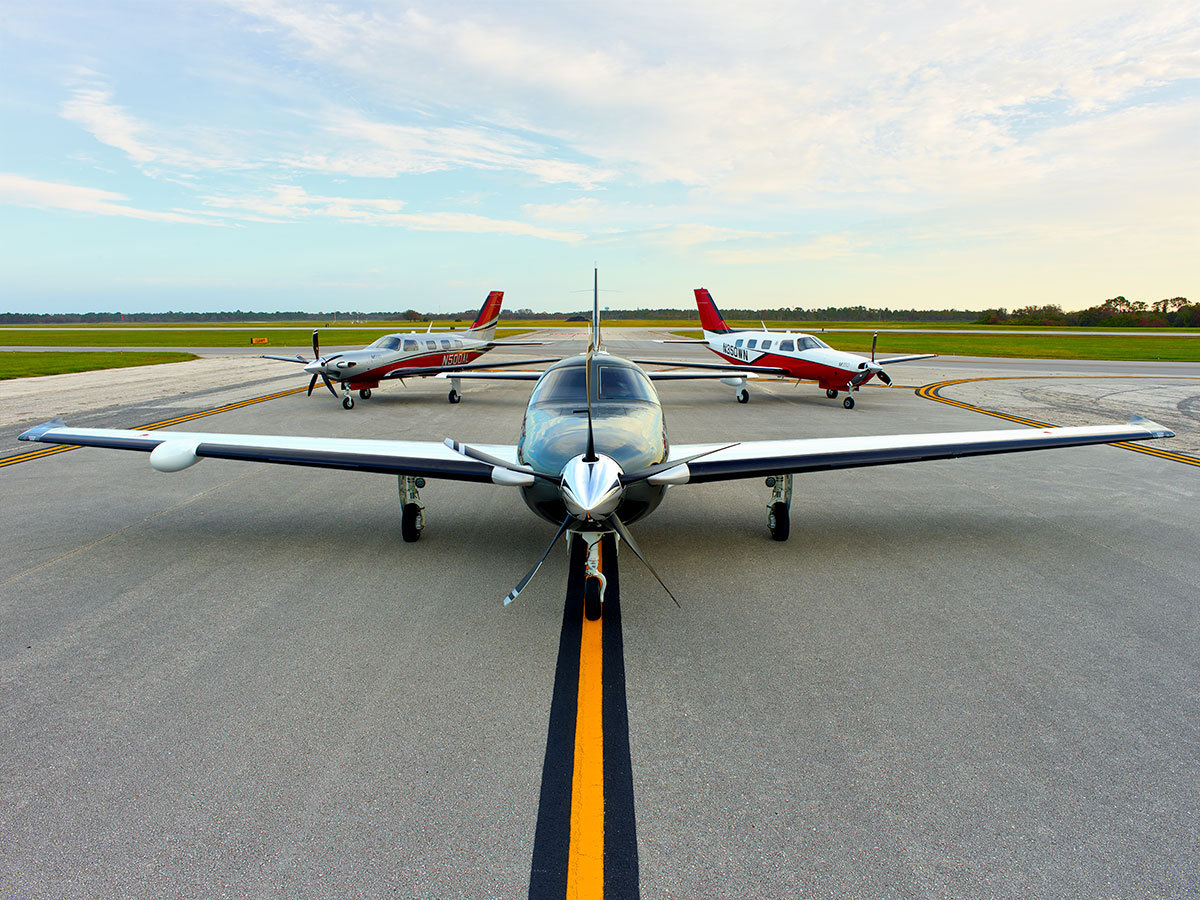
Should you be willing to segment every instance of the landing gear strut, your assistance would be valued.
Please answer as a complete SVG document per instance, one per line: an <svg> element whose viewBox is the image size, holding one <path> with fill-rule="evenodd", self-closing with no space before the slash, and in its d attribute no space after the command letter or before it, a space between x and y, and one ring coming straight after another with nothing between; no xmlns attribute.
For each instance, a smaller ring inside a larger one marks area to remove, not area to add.
<svg viewBox="0 0 1200 900"><path fill-rule="evenodd" d="M343 382L342 387L343 394L342 399L342 405L344 409L349 410L354 408L355 403L352 390L347 383Z"/></svg>
<svg viewBox="0 0 1200 900"><path fill-rule="evenodd" d="M790 533L790 507L793 489L793 476L789 474L770 476L765 480L766 486L772 488L772 494L767 506L767 524L773 539L777 541L786 541Z"/></svg>
<svg viewBox="0 0 1200 900"><path fill-rule="evenodd" d="M457 378L451 378L451 389L448 394L448 402L452 404L458 404L461 400L461 379Z"/></svg>
<svg viewBox="0 0 1200 900"><path fill-rule="evenodd" d="M398 476L398 486L402 509L401 535L405 542L417 542L424 527L424 506L417 491L425 486L425 479L420 477L404 476Z"/></svg>
<svg viewBox="0 0 1200 900"><path fill-rule="evenodd" d="M604 534L596 532L584 532L576 535L587 543L587 555L585 560L584 611L589 621L594 621L601 616L604 595L608 582L600 568L600 548Z"/></svg>

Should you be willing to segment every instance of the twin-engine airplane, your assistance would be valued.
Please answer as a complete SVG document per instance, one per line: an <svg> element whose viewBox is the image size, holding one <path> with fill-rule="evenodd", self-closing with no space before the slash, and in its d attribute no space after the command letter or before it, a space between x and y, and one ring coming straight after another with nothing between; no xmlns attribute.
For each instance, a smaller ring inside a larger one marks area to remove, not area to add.
<svg viewBox="0 0 1200 900"><path fill-rule="evenodd" d="M491 291L471 327L461 332L435 331L388 334L364 348L321 356L318 331L313 332L313 360L300 356L263 355L264 358L304 364L304 371L312 374L308 389L310 396L319 377L336 399L337 393L332 382L338 382L342 389L342 406L351 410L355 404L353 394L356 390L360 398L366 401L383 380L450 374L452 384L447 398L451 404L461 401L461 382L452 374L476 369L539 364L555 361L550 359L509 361L471 365L483 354L496 347L541 345L540 341L494 341L494 334L500 315L503 291Z"/></svg>
<svg viewBox="0 0 1200 900"><path fill-rule="evenodd" d="M517 444L468 445L448 439L443 442L71 428L58 419L25 431L21 440L145 451L154 469L173 473L208 457L371 472L397 476L402 507L401 532L404 541L417 541L424 526L424 508L418 492L431 477L517 487L530 510L558 528L545 552L504 600L510 603L528 583L564 532L581 541L588 615L598 616L606 584L601 568L601 542L614 549L624 542L662 584L628 528L654 511L671 487L729 479L765 478L771 493L767 505L767 524L774 539L787 540L793 475L806 472L1169 437L1174 433L1137 416L1125 425L709 443L669 444L661 403L650 378L636 363L610 354L600 347L597 292L588 351L555 363L540 376L528 401Z"/></svg>
<svg viewBox="0 0 1200 900"><path fill-rule="evenodd" d="M637 360L639 364L684 365L694 368L735 369L745 372L816 381L830 399L835 399L840 392L847 392L842 405L851 410L855 404L852 393L875 377L888 386L892 382L882 365L932 358L935 354L897 356L875 361L876 333L870 358L832 348L819 338L807 333L760 330L732 330L725 322L707 289L699 288L694 291L704 335L703 340L681 339L663 340L659 343L703 344L731 364L670 362L658 360ZM723 380L737 389L736 398L741 404L750 401L745 377L732 376Z"/></svg>

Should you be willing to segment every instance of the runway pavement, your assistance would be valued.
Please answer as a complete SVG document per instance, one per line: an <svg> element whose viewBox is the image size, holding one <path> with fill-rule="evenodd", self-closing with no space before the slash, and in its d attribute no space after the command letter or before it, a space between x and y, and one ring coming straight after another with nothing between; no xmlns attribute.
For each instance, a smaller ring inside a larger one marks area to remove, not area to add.
<svg viewBox="0 0 1200 900"><path fill-rule="evenodd" d="M607 895L655 897L1186 897L1200 894L1200 665L1200 467L1109 446L816 474L797 479L790 541L772 542L764 522L769 491L758 481L677 487L634 534L683 606L678 609L631 553L620 555L619 622L604 616L605 641L619 637L620 681L605 643L605 704L619 689L627 725L604 713ZM512 607L500 602L553 536L509 488L434 481L423 491L428 525L418 544L401 542L395 480L380 476L209 460L172 476L154 472L139 453L79 449L0 469L7 523L0 570L0 897L552 897L567 831L555 746L587 649L570 636L567 553L560 547ZM125 428L231 406L184 429L502 442L516 440L529 384L467 384L461 405L446 404L444 382L424 380L382 389L347 413L329 396L294 394L246 404L292 384L209 384L162 397L117 397L69 421ZM865 388L852 412L811 386L764 381L744 406L720 383L661 384L670 437L677 442L1014 427L1007 421L900 389ZM971 377L945 393L969 405L1046 421L1118 422L1139 411L1179 431L1182 453L1195 446L1200 372L1118 371L1151 378L990 380L1013 369L937 360L892 371L908 387ZM0 463L34 447L11 438L34 420L2 426ZM626 788L608 779L622 742L628 758ZM1018 374L1064 374L1056 363Z"/></svg>

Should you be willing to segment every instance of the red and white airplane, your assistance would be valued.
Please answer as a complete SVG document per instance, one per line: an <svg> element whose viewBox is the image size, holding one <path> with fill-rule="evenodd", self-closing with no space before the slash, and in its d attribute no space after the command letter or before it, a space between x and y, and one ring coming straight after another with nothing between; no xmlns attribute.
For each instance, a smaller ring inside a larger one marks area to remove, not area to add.
<svg viewBox="0 0 1200 900"><path fill-rule="evenodd" d="M801 332L756 330L733 330L725 323L707 288L698 288L694 291L704 334L704 340L676 339L658 341L664 343L703 344L732 365L686 362L670 363L658 360L636 360L641 364L685 365L692 368L736 369L742 372L816 381L830 399L835 399L839 392L847 392L842 405L849 410L856 404L851 393L875 377L889 386L891 381L882 365L932 358L938 354L907 355L876 360L874 339L870 358L834 349L816 336ZM737 400L744 404L750 399L745 377L731 377L723 381L737 388Z"/></svg>
<svg viewBox="0 0 1200 900"><path fill-rule="evenodd" d="M464 331L431 331L387 334L363 349L320 355L318 331L313 332L313 360L300 355L292 356L264 355L265 358L305 364L304 371L312 374L308 389L310 396L319 378L336 398L333 382L339 383L342 389L342 405L346 410L354 407L354 391L361 399L368 400L381 381L409 377L435 376L448 372L452 384L448 397L450 404L461 401L461 383L453 373L477 369L538 364L557 361L553 359L523 360L473 364L483 354L496 347L540 345L542 341L494 341L494 333L499 320L503 296L503 291L491 291L471 327Z"/></svg>

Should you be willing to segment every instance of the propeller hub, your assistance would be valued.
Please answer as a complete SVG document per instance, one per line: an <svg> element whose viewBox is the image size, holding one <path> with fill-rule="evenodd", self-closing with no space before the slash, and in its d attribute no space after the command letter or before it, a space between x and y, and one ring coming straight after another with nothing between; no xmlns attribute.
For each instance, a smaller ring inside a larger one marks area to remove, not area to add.
<svg viewBox="0 0 1200 900"><path fill-rule="evenodd" d="M562 472L560 488L564 503L569 514L577 520L602 520L614 514L622 499L624 488L620 481L622 469L612 458L602 455L591 461L581 454L568 461Z"/></svg>

